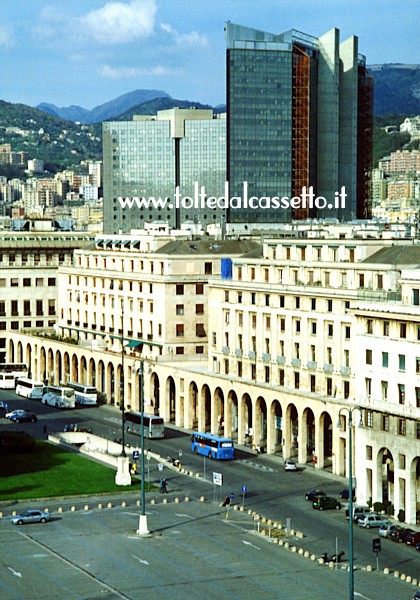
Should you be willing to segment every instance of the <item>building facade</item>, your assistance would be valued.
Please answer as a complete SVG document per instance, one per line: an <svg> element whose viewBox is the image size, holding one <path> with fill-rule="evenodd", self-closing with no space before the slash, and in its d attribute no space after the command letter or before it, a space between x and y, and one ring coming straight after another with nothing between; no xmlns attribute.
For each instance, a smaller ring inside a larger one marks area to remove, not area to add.
<svg viewBox="0 0 420 600"><path fill-rule="evenodd" d="M210 208L200 202L188 201L177 207L174 196L178 185L181 197L194 198L194 181L200 190L204 185L207 196L221 197L224 192L224 185L226 178L226 121L223 115L214 115L212 110L186 109L175 108L158 112L157 116L135 116L132 122L107 122L103 124L104 194L104 232L108 234L128 233L133 229L143 228L146 222L161 221L176 229L186 221L217 223L225 212L225 208ZM159 207L152 202L140 207L134 205L132 209L121 207L120 198L161 199Z"/></svg>
<svg viewBox="0 0 420 600"><path fill-rule="evenodd" d="M227 173L231 188L231 196L243 196L243 181L248 182L249 196L264 197L301 197L303 186L308 190L312 186L316 196L324 196L333 208L318 209L301 206L295 209L253 210L249 208L231 209L228 217L231 222L284 222L311 217L336 217L340 219L370 218L369 172L372 165L373 115L373 80L367 71L365 57L358 54L358 38L353 36L340 43L339 31L335 28L318 38L293 30L280 34L273 34L229 23L224 24L227 44ZM335 193L340 191L344 185L347 195L345 207L334 206Z"/></svg>

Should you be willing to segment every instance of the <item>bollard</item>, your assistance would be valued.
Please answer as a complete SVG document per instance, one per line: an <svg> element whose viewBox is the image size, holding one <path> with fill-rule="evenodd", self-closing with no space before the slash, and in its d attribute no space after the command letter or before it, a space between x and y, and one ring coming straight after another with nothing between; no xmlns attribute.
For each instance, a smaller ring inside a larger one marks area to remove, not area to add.
<svg viewBox="0 0 420 600"><path fill-rule="evenodd" d="M108 508L112 508L112 504L110 501L107 505Z"/></svg>
<svg viewBox="0 0 420 600"><path fill-rule="evenodd" d="M400 577L400 578L402 581L406 581L406 576L405 574L401 574Z"/></svg>
<svg viewBox="0 0 420 600"><path fill-rule="evenodd" d="M304 536L303 532L297 532L296 535L298 539L303 539L304 537Z"/></svg>
<svg viewBox="0 0 420 600"><path fill-rule="evenodd" d="M366 567L366 571L368 572L372 572L373 569L371 565L367 565Z"/></svg>
<svg viewBox="0 0 420 600"><path fill-rule="evenodd" d="M324 565L325 563L324 559L323 558L319 558L318 561L318 562L320 565Z"/></svg>
<svg viewBox="0 0 420 600"><path fill-rule="evenodd" d="M139 500L136 501L136 506L141 506L141 501Z"/></svg>
<svg viewBox="0 0 420 600"><path fill-rule="evenodd" d="M151 499L150 503L151 505L155 505L156 501L155 503L155 499Z"/></svg>
<svg viewBox="0 0 420 600"><path fill-rule="evenodd" d="M330 569L334 569L335 567L335 562L331 561L330 561L328 565Z"/></svg>
<svg viewBox="0 0 420 600"><path fill-rule="evenodd" d="M240 507L238 506L240 505L234 505L234 507L233 507L235 511L238 511Z"/></svg>
<svg viewBox="0 0 420 600"><path fill-rule="evenodd" d="M75 512L76 511L76 507L74 506L72 506L70 510L72 511L70 512Z"/></svg>
<svg viewBox="0 0 420 600"><path fill-rule="evenodd" d="M412 581L412 577L408 575L406 578L406 582L409 583L413 582Z"/></svg>
<svg viewBox="0 0 420 600"><path fill-rule="evenodd" d="M200 473L196 473L195 476L196 478L200 478Z"/></svg>
<svg viewBox="0 0 420 600"><path fill-rule="evenodd" d="M240 506L239 509L240 512L243 512L244 511L244 507L242 506Z"/></svg>
<svg viewBox="0 0 420 600"><path fill-rule="evenodd" d="M293 546L290 548L293 553L296 553L297 549L297 547L295 546Z"/></svg>
<svg viewBox="0 0 420 600"><path fill-rule="evenodd" d="M187 495L184 500L185 502L189 502L190 500L190 499Z"/></svg>
<svg viewBox="0 0 420 600"><path fill-rule="evenodd" d="M89 506L87 505L85 505L84 508L85 511L88 511L89 510Z"/></svg>
<svg viewBox="0 0 420 600"><path fill-rule="evenodd" d="M299 555L303 555L304 554L304 550L301 548L299 548L298 553Z"/></svg>
<svg viewBox="0 0 420 600"><path fill-rule="evenodd" d="M63 508L62 507L58 507L58 513L62 513L63 512Z"/></svg>
<svg viewBox="0 0 420 600"><path fill-rule="evenodd" d="M388 574L390 573L390 569L387 567L386 566L383 570L384 574Z"/></svg>
<svg viewBox="0 0 420 600"><path fill-rule="evenodd" d="M285 543L283 539L279 539L279 544L280 546L284 546L284 542Z"/></svg>
<svg viewBox="0 0 420 600"><path fill-rule="evenodd" d="M125 508L127 506L126 501L123 501L121 504L121 506Z"/></svg>
<svg viewBox="0 0 420 600"><path fill-rule="evenodd" d="M309 551L304 551L304 557L307 558L311 555L310 554Z"/></svg>
<svg viewBox="0 0 420 600"><path fill-rule="evenodd" d="M164 498L162 502L163 504L167 504L168 503L168 499L166 498Z"/></svg>
<svg viewBox="0 0 420 600"><path fill-rule="evenodd" d="M316 556L315 554L311 554L310 557L311 561L315 561L316 560Z"/></svg>
<svg viewBox="0 0 420 600"><path fill-rule="evenodd" d="M177 496L174 501L176 502L174 503L179 503L180 501L180 500Z"/></svg>
<svg viewBox="0 0 420 600"><path fill-rule="evenodd" d="M103 504L102 503L98 503L98 509L102 510L103 508Z"/></svg>
<svg viewBox="0 0 420 600"><path fill-rule="evenodd" d="M205 502L205 497L203 496L200 497L200 502Z"/></svg>
<svg viewBox="0 0 420 600"><path fill-rule="evenodd" d="M12 512L12 516L16 516L17 514L17 513L14 509Z"/></svg>
<svg viewBox="0 0 420 600"><path fill-rule="evenodd" d="M416 578L412 578L412 583L415 587L416 586L418 585L418 580Z"/></svg>
<svg viewBox="0 0 420 600"><path fill-rule="evenodd" d="M400 574L399 571L395 571L393 575L394 575L395 578L399 578Z"/></svg>
<svg viewBox="0 0 420 600"><path fill-rule="evenodd" d="M45 508L44 511L45 513L49 513L49 509L47 508Z"/></svg>
<svg viewBox="0 0 420 600"><path fill-rule="evenodd" d="M285 542L284 544L284 548L288 549L290 545L289 542Z"/></svg>

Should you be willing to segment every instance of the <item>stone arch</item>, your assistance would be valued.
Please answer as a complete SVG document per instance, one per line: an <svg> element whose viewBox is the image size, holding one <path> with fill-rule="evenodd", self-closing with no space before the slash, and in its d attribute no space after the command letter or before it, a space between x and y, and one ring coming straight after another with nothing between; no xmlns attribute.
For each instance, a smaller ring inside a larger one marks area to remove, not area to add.
<svg viewBox="0 0 420 600"><path fill-rule="evenodd" d="M196 431L200 429L202 419L201 416L201 408L198 403L198 389L196 384L193 380L189 385L188 392L188 398L187 421L187 428L192 429Z"/></svg>
<svg viewBox="0 0 420 600"><path fill-rule="evenodd" d="M98 389L96 379L96 364L94 359L90 358L87 369L87 381L88 385L90 385Z"/></svg>
<svg viewBox="0 0 420 600"><path fill-rule="evenodd" d="M80 359L79 375L79 379L78 380L80 383L87 384L87 362L86 358L83 354Z"/></svg>
<svg viewBox="0 0 420 600"><path fill-rule="evenodd" d="M18 341L17 345L16 362L21 363L23 363L24 362L23 357L23 349L22 342L20 341ZM12 348L12 354L14 358L14 344L13 340L11 340ZM10 362L14 362L14 359L13 361Z"/></svg>
<svg viewBox="0 0 420 600"><path fill-rule="evenodd" d="M176 389L175 382L172 376L168 376L166 380L166 395L168 406L169 422L174 423L176 422ZM180 417L181 421L180 425L183 426L184 420L183 409L182 411L180 407Z"/></svg>
<svg viewBox="0 0 420 600"><path fill-rule="evenodd" d="M331 415L326 411L321 414L320 422L321 434L322 438L320 441L320 447L318 450L319 457L318 455L319 467L322 468L331 467L332 463L333 451L333 424Z"/></svg>
<svg viewBox="0 0 420 600"><path fill-rule="evenodd" d="M285 433L284 435L285 439L285 458L294 457L298 455L299 423L298 411L295 405L292 403L288 405L286 412Z"/></svg>
<svg viewBox="0 0 420 600"><path fill-rule="evenodd" d="M110 404L116 404L116 388L115 371L113 363L109 362L106 369L106 392L108 400Z"/></svg>
<svg viewBox="0 0 420 600"><path fill-rule="evenodd" d="M222 435L224 430L224 419L225 415L224 406L224 394L221 388L217 387L214 393L214 398L212 406L213 410L211 414L211 432L217 435Z"/></svg>
<svg viewBox="0 0 420 600"><path fill-rule="evenodd" d="M41 347L40 352L40 359L39 368L40 380L43 381L47 380L48 376L47 372L47 368L46 351L44 347Z"/></svg>
<svg viewBox="0 0 420 600"><path fill-rule="evenodd" d="M32 348L30 343L29 342L26 346L26 355L25 362L28 366L28 376L31 377L33 376L32 354Z"/></svg>
<svg viewBox="0 0 420 600"><path fill-rule="evenodd" d="M152 412L157 415L159 415L160 409L160 383L158 375L154 371L151 376L150 385L150 389L151 395L150 399Z"/></svg>
<svg viewBox="0 0 420 600"><path fill-rule="evenodd" d="M66 384L70 379L70 360L68 352L66 351L63 356L63 361L62 376L61 380L62 384Z"/></svg>
<svg viewBox="0 0 420 600"><path fill-rule="evenodd" d="M408 479L407 484L407 491L405 507L405 515L407 523L414 524L420 522L420 457L418 456L412 460L410 465L408 465L407 474Z"/></svg>
<svg viewBox="0 0 420 600"><path fill-rule="evenodd" d="M238 437L238 399L234 390L230 390L227 397L225 418L224 419L224 435L237 441Z"/></svg>
<svg viewBox="0 0 420 600"><path fill-rule="evenodd" d="M122 365L118 363L116 370L114 370L115 388L114 392L115 396L115 402L118 406L122 406L122 402L126 406L127 402L126 401L124 386L124 378Z"/></svg>
<svg viewBox="0 0 420 600"><path fill-rule="evenodd" d="M54 355L53 351L50 347L48 350L47 357L47 377L48 383L54 384L53 383L55 379L54 360Z"/></svg>
<svg viewBox="0 0 420 600"><path fill-rule="evenodd" d="M266 447L267 441L267 405L265 399L261 396L259 396L256 401L255 405L254 422L253 429L254 427L254 444L262 448Z"/></svg>
<svg viewBox="0 0 420 600"><path fill-rule="evenodd" d="M103 360L99 360L97 367L97 373L95 379L95 383L98 390L99 391L106 394L106 375L105 366ZM109 401L109 398L106 400Z"/></svg>
<svg viewBox="0 0 420 600"><path fill-rule="evenodd" d="M376 468L375 470L377 479L376 486L373 483L372 495L373 501L380 501L384 504L392 503L397 510L396 502L395 501L397 496L395 486L395 468L394 457L391 451L387 447L382 447L377 454L376 464Z"/></svg>
<svg viewBox="0 0 420 600"><path fill-rule="evenodd" d="M11 363L15 362L15 345L13 340L9 340L7 356L7 362ZM22 362L18 357L16 361L17 362ZM19 341L18 346L19 349L19 343L21 348L21 344ZM17 357L19 356L19 352L17 352Z"/></svg>
<svg viewBox="0 0 420 600"><path fill-rule="evenodd" d="M315 417L312 408L306 407L302 415L302 422L301 443L303 447L302 453L306 462L314 461L318 462L318 459L316 445ZM315 455L317 459L314 459Z"/></svg>
<svg viewBox="0 0 420 600"><path fill-rule="evenodd" d="M204 432L211 431L211 418L212 410L211 393L208 385L204 384L202 387L201 394L199 410L199 414L198 425L199 430Z"/></svg>
<svg viewBox="0 0 420 600"><path fill-rule="evenodd" d="M267 450L268 453L276 453L282 451L283 439L283 414L281 404L276 398L271 404L270 409L270 415L268 421L268 427Z"/></svg>
<svg viewBox="0 0 420 600"><path fill-rule="evenodd" d="M244 393L242 397L240 402L239 413L239 428L238 443L252 443L253 439L253 410L251 397L248 393Z"/></svg>
<svg viewBox="0 0 420 600"><path fill-rule="evenodd" d="M70 381L78 382L79 372L79 363L78 358L76 354L74 354L73 353L71 362Z"/></svg>
<svg viewBox="0 0 420 600"><path fill-rule="evenodd" d="M63 378L63 370L62 359L60 350L57 350L55 354L54 365L54 385L58 385L62 382Z"/></svg>

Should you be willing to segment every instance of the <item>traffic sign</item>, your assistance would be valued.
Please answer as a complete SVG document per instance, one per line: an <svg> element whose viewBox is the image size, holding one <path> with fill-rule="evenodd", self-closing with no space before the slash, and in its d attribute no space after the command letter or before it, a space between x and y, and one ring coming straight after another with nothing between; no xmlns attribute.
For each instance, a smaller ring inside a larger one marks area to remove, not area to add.
<svg viewBox="0 0 420 600"><path fill-rule="evenodd" d="M247 490L247 487L246 486L242 486L242 491L244 494Z"/></svg>
<svg viewBox="0 0 420 600"><path fill-rule="evenodd" d="M158 466L159 471L163 471L163 469L164 465L161 463L159 463Z"/></svg>
<svg viewBox="0 0 420 600"><path fill-rule="evenodd" d="M213 472L213 481L214 485L222 486L223 484L223 475L220 473Z"/></svg>
<svg viewBox="0 0 420 600"><path fill-rule="evenodd" d="M381 539L379 538L374 538L372 541L373 548L373 552L377 553L381 551Z"/></svg>
<svg viewBox="0 0 420 600"><path fill-rule="evenodd" d="M134 450L133 453L133 459L135 460L139 458L139 452L138 450Z"/></svg>
<svg viewBox="0 0 420 600"><path fill-rule="evenodd" d="M230 499L233 499L234 497L234 493L231 493L230 495Z"/></svg>

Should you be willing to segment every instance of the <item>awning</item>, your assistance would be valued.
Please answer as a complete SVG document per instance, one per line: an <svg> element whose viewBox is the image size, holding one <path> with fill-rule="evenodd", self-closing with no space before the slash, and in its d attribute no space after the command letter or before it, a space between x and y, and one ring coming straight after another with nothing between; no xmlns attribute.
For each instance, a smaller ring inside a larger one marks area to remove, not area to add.
<svg viewBox="0 0 420 600"><path fill-rule="evenodd" d="M144 342L137 340L131 340L124 346L127 348L137 348L135 347L140 346L144 345Z"/></svg>

